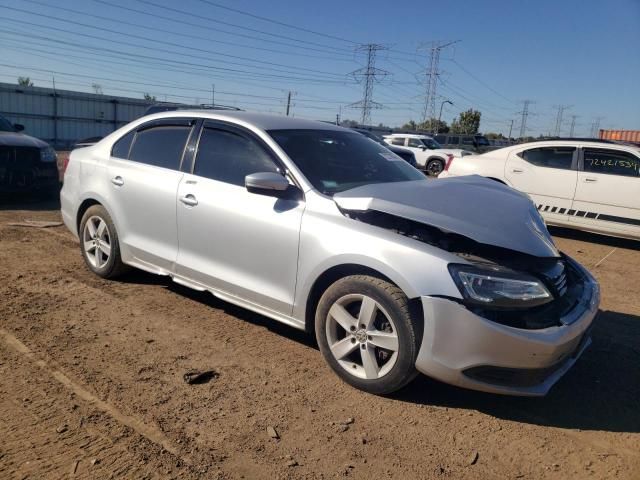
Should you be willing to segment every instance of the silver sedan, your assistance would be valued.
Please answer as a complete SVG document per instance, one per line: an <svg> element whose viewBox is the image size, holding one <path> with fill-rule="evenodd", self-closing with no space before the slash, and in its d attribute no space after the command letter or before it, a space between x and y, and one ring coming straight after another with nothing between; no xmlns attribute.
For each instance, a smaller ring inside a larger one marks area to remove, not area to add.
<svg viewBox="0 0 640 480"><path fill-rule="evenodd" d="M472 176L431 182L392 152L357 133L325 123L242 112L193 110L156 113L128 124L92 146L73 151L67 167L61 197L63 221L78 238L87 267L102 278L114 278L132 267L171 277L176 283L200 290L315 335L322 354L335 373L351 385L371 393L388 394L406 385L420 372L450 384L490 392L521 395L543 395L571 367L590 342L590 326L599 306L599 287L587 270L557 250L531 199L497 182Z"/></svg>

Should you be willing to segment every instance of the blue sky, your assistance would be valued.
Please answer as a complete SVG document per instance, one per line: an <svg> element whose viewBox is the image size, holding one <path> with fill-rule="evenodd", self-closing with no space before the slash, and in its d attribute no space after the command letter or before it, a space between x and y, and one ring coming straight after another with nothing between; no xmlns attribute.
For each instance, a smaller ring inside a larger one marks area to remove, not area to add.
<svg viewBox="0 0 640 480"><path fill-rule="evenodd" d="M533 100L526 134L553 132L557 105L571 105L564 115L562 134L568 134L572 115L576 115L575 135L588 135L594 118L601 117L600 127L640 129L640 0L482 1L325 1L191 0L0 0L0 82L14 82L18 75L29 75L37 86L50 86L54 75L58 88L92 91L92 84L100 84L104 93L141 98L145 91L167 101L211 102L211 83L215 83L216 102L257 110L284 113L287 91L293 91L292 113L300 117L331 120L341 111L342 118L359 119L359 112L347 105L362 98L362 87L348 73L364 66L364 57L353 52L358 43L384 44L389 49L378 53L376 66L390 73L374 86L373 99L386 107L372 111L372 122L396 126L410 119L420 120L425 88L423 82L427 58L420 46L435 41L460 41L441 53L438 109L441 100L450 99L455 105L446 105L442 119L449 121L461 111L473 107L483 112L482 131L508 132L511 119L518 133L523 99ZM298 27L294 28L221 8L225 6Z"/></svg>

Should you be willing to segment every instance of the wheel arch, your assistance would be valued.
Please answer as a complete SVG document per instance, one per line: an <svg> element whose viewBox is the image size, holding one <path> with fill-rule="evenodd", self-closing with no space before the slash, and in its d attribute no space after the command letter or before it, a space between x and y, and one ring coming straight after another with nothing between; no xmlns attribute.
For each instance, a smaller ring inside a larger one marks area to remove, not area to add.
<svg viewBox="0 0 640 480"><path fill-rule="evenodd" d="M367 275L382 279L400 288L407 297L412 305L412 308L419 309L420 314L416 313L417 319L422 319L422 306L420 300L408 286L404 281L396 281L388 275L375 268L361 264L355 263L344 263L331 266L318 275L311 286L307 295L304 313L305 326L305 330L309 333L313 335L315 331L315 316L316 308L320 299L329 286L342 278L354 275Z"/></svg>

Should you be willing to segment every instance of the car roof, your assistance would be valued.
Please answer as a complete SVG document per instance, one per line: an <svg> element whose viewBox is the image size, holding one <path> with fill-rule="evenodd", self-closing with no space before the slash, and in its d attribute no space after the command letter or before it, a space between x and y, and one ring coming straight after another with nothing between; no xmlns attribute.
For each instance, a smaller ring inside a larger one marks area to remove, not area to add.
<svg viewBox="0 0 640 480"><path fill-rule="evenodd" d="M329 123L286 116L253 112L204 109L193 109L191 110L179 110L162 112L143 117L150 120L154 119L184 117L191 117L206 118L214 120L227 120L233 122L245 122L251 124L260 129L267 130L302 129L352 131Z"/></svg>
<svg viewBox="0 0 640 480"><path fill-rule="evenodd" d="M425 138L432 139L433 137L429 135L424 134L420 134L400 133L395 133L388 135L384 135L387 136L398 137L419 138Z"/></svg>

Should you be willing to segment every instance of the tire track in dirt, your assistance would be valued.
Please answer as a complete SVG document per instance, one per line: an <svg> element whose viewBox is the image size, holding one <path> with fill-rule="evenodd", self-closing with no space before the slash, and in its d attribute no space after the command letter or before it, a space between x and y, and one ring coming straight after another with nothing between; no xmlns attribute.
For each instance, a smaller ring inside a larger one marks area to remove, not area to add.
<svg viewBox="0 0 640 480"><path fill-rule="evenodd" d="M38 367L42 369L66 388L82 399L91 404L123 425L130 428L154 443L160 446L174 455L179 456L179 452L164 435L161 431L145 423L134 417L129 416L122 413L112 405L103 401L77 383L72 380L60 370L53 367L43 360L38 358L33 352L17 338L3 328L0 328L0 335L6 345L27 358Z"/></svg>

